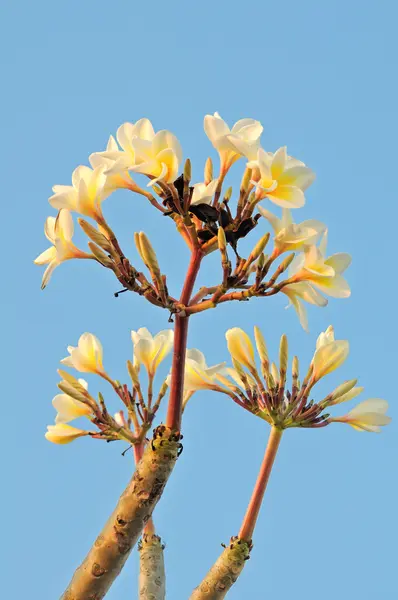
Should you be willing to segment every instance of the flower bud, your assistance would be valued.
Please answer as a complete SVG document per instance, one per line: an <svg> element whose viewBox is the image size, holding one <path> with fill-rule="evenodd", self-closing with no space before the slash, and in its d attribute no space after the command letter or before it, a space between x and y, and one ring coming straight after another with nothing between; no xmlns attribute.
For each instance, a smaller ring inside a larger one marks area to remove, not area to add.
<svg viewBox="0 0 398 600"><path fill-rule="evenodd" d="M187 158L184 165L184 181L189 182L191 179L192 175L191 162L189 158Z"/></svg>
<svg viewBox="0 0 398 600"><path fill-rule="evenodd" d="M207 186L214 178L213 175L213 165L212 160L209 156L205 164L204 175L204 181Z"/></svg>
<svg viewBox="0 0 398 600"><path fill-rule="evenodd" d="M218 246L221 252L225 252L226 250L227 243L225 233L223 228L221 227L219 227L218 232Z"/></svg>
<svg viewBox="0 0 398 600"><path fill-rule="evenodd" d="M78 218L78 222L80 226L84 232L90 239L107 252L110 252L111 246L109 242L105 236L89 223L82 218Z"/></svg>
<svg viewBox="0 0 398 600"><path fill-rule="evenodd" d="M109 268L113 268L114 266L113 262L97 245L92 242L88 242L88 245L92 253L95 257L104 267Z"/></svg>

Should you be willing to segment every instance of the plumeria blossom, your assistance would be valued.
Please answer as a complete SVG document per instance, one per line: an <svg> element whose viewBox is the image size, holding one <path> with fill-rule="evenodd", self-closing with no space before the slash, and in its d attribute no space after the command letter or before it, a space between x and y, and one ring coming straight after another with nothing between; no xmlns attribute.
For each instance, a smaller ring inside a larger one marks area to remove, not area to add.
<svg viewBox="0 0 398 600"><path fill-rule="evenodd" d="M290 267L289 272L291 282L307 281L328 295L337 298L346 298L350 296L351 292L347 281L342 277L342 273L347 269L351 262L351 256L346 253L337 253L325 259L327 238L327 232L325 232L319 246L312 245L304 249L304 253L295 257Z"/></svg>
<svg viewBox="0 0 398 600"><path fill-rule="evenodd" d="M212 115L206 115L204 119L204 129L206 134L214 147L219 153L221 165L221 173L225 174L234 162L244 155L253 158L257 155L260 143L260 137L263 131L263 127L260 122L253 119L247 118L237 121L231 130L217 112Z"/></svg>
<svg viewBox="0 0 398 600"><path fill-rule="evenodd" d="M179 142L175 135L165 129L155 133L151 122L147 119L142 119L135 124L125 123L119 128L117 134L117 140L123 150L119 150L114 139L109 141L107 151L98 154L103 158L112 161L112 165L105 172L106 176L114 175L129 170L147 175L152 179L148 185L153 185L159 181L171 184L177 178L182 159L182 150Z"/></svg>
<svg viewBox="0 0 398 600"><path fill-rule="evenodd" d="M46 432L45 437L48 441L58 444L67 444L71 442L80 437L84 436L89 435L89 431L82 430L66 424L64 423L58 423L55 425L49 425Z"/></svg>
<svg viewBox="0 0 398 600"><path fill-rule="evenodd" d="M103 349L101 343L95 335L86 332L80 336L77 347L69 346L67 348L70 355L62 360L61 363L65 365L73 368L81 372L85 372L94 373L106 378L107 378L103 365Z"/></svg>
<svg viewBox="0 0 398 600"><path fill-rule="evenodd" d="M194 185L190 205L206 204L211 205L218 185L218 180L214 179L208 184L203 183L199 183Z"/></svg>
<svg viewBox="0 0 398 600"><path fill-rule="evenodd" d="M335 340L334 335L334 330L331 325L325 332L321 333L317 340L316 351L313 358L312 365L312 375L313 381L318 381L323 377L336 369L343 364L347 357L349 352L349 342L346 340Z"/></svg>
<svg viewBox="0 0 398 600"><path fill-rule="evenodd" d="M303 302L304 302L321 307L325 307L329 301L325 298L314 288L308 282L304 281L305 282L294 283L283 287L281 291L289 298L289 305L286 307L293 306L298 316L300 323L304 330L308 332L308 321L307 312Z"/></svg>
<svg viewBox="0 0 398 600"><path fill-rule="evenodd" d="M380 426L385 426L391 422L391 418L386 415L388 404L385 400L377 398L373 398L362 402L356 406L345 416L331 419L330 421L346 423L350 425L356 430L372 432L380 432Z"/></svg>
<svg viewBox="0 0 398 600"><path fill-rule="evenodd" d="M166 130L161 130L149 141L137 138L132 141L135 152L135 165L129 168L133 171L149 176L151 180L148 184L149 187L160 181L167 183L173 183L178 176L179 170L183 157L181 145L175 135Z"/></svg>
<svg viewBox="0 0 398 600"><path fill-rule="evenodd" d="M144 327L136 331L131 332L132 341L134 346L134 365L139 366L143 364L150 377L153 377L159 365L169 353L173 347L174 334L173 330L165 330L161 331L154 336Z"/></svg>
<svg viewBox="0 0 398 600"><path fill-rule="evenodd" d="M103 167L106 178L103 188L103 194L105 198L117 189L129 189L132 191L136 191L137 187L126 169L118 167L114 168L118 156L123 154L120 150L115 138L111 135L109 138L105 152L99 152L91 154L89 158L89 161L93 169Z"/></svg>
<svg viewBox="0 0 398 600"><path fill-rule="evenodd" d="M72 175L72 186L61 185L57 185L53 187L54 194L49 198L50 205L57 209L61 209L65 208L79 213L97 220L103 219L101 207L102 201L110 194L111 190L105 190L105 186L107 178L104 173L106 166L100 163L96 168L92 169L90 167L82 165L76 168Z"/></svg>
<svg viewBox="0 0 398 600"><path fill-rule="evenodd" d="M205 357L203 353L197 349L188 349L186 353L185 372L184 387L186 391L191 392L198 390L211 388L215 383L217 374L222 373L225 367L225 362L217 364L211 367L207 365Z"/></svg>
<svg viewBox="0 0 398 600"><path fill-rule="evenodd" d="M116 135L117 143L113 136L110 137L105 151L94 154L90 156L90 162L94 161L97 164L101 164L102 160L107 161L108 167L108 173L118 174L129 169L136 164L136 151L132 141L138 139L151 142L155 136L155 132L151 122L147 118L143 118L134 123L126 122L119 127Z"/></svg>
<svg viewBox="0 0 398 600"><path fill-rule="evenodd" d="M64 393L65 394L59 394L54 397L52 403L57 412L55 423L67 423L82 416L88 417L92 415L92 409L86 404ZM88 385L84 379L78 379L78 381L87 391Z"/></svg>
<svg viewBox="0 0 398 600"><path fill-rule="evenodd" d="M279 255L285 251L298 250L302 250L304 246L314 244L318 239L322 232L326 230L326 226L322 223L313 219L304 221L298 224L294 223L290 209L286 208L282 208L282 217L280 218L259 205L258 209L261 215L268 220L272 227L275 235L274 240L276 250L275 254Z"/></svg>
<svg viewBox="0 0 398 600"><path fill-rule="evenodd" d="M236 327L230 329L226 332L227 346L232 358L240 364L246 367L251 371L256 370L256 366L254 352L254 348L249 336L241 329Z"/></svg>
<svg viewBox="0 0 398 600"><path fill-rule="evenodd" d="M44 289L48 283L55 268L64 261L74 258L85 258L92 259L93 255L84 252L77 248L72 241L74 230L73 220L69 210L61 209L57 217L48 217L46 220L44 230L46 238L52 243L52 246L40 254L33 262L38 265L48 265L44 273L42 280L42 289Z"/></svg>
<svg viewBox="0 0 398 600"><path fill-rule="evenodd" d="M250 161L247 166L253 169L255 173L259 174L258 179L252 181L257 189L257 201L266 198L283 208L297 208L302 207L305 203L304 191L308 188L315 179L315 175L312 170L305 166L302 162L287 156L286 147L282 147L273 154L265 152L261 147L258 151L256 160Z"/></svg>

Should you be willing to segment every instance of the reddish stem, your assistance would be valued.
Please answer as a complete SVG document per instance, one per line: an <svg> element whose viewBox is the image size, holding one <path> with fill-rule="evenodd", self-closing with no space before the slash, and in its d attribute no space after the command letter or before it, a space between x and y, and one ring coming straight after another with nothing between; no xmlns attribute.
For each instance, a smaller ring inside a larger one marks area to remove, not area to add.
<svg viewBox="0 0 398 600"><path fill-rule="evenodd" d="M185 362L185 358L187 342L188 324L189 320L188 316L177 316L175 321L174 342L170 395L166 420L166 426L173 430L179 431L181 423ZM195 250L192 254L180 299L180 303L187 306L190 299L203 255L200 250Z"/></svg>
<svg viewBox="0 0 398 600"><path fill-rule="evenodd" d="M263 460L251 498L244 518L242 524L238 537L245 541L251 541L265 492L269 479L281 438L282 434L282 430L272 426L270 435Z"/></svg>

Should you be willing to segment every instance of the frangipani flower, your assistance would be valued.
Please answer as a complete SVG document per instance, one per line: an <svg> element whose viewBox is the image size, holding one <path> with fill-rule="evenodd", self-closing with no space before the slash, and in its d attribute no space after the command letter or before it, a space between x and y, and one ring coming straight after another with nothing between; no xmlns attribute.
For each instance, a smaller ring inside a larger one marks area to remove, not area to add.
<svg viewBox="0 0 398 600"><path fill-rule="evenodd" d="M106 178L103 190L104 197L109 196L114 190L123 188L135 191L137 187L127 171L127 169L118 167L114 168L117 161L117 157L124 154L119 149L118 145L113 136L110 136L108 141L106 151L90 154L89 161L93 169L103 167Z"/></svg>
<svg viewBox="0 0 398 600"><path fill-rule="evenodd" d="M306 220L299 224L295 224L292 218L291 211L287 208L282 208L282 218L280 219L272 213L260 206L258 209L261 215L269 221L275 233L274 241L276 250L278 255L286 251L297 250L301 250L307 245L315 243L322 232L326 230L326 226L322 223L316 220Z"/></svg>
<svg viewBox="0 0 398 600"><path fill-rule="evenodd" d="M316 350L317 350L323 346L330 343L335 341L334 328L331 324L325 331L320 333L317 339L316 346Z"/></svg>
<svg viewBox="0 0 398 600"><path fill-rule="evenodd" d="M273 154L265 152L261 147L258 151L257 160L248 162L248 167L255 169L259 169L259 179L253 182L257 188L257 200L267 198L274 203L284 208L299 208L305 204L305 199L304 192L311 184L315 178L315 174L301 162L287 156L286 147L282 147Z"/></svg>
<svg viewBox="0 0 398 600"><path fill-rule="evenodd" d="M217 375L224 372L225 362L217 364L208 368L205 357L202 352L196 349L188 349L186 353L184 391L189 392L193 392L202 389L211 389L215 384Z"/></svg>
<svg viewBox="0 0 398 600"><path fill-rule="evenodd" d="M90 163L93 159L99 165L102 158L112 163L107 172L117 174L129 169L136 164L136 152L132 141L136 139L140 139L151 142L155 136L155 132L151 123L146 117L138 121L134 124L129 122L122 124L117 131L116 137L121 149L120 149L112 135L109 139L107 149L103 152L96 153L90 157Z"/></svg>
<svg viewBox="0 0 398 600"><path fill-rule="evenodd" d="M190 205L206 204L211 205L218 185L218 180L214 178L209 184L201 183L195 184L193 187L193 191Z"/></svg>
<svg viewBox="0 0 398 600"><path fill-rule="evenodd" d="M331 326L318 339L317 348L313 358L312 365L313 370L312 375L313 381L317 381L333 371L343 364L347 357L349 352L349 344L347 340L334 340L334 332Z"/></svg>
<svg viewBox="0 0 398 600"><path fill-rule="evenodd" d="M149 332L147 328L141 328L137 331L132 331L131 335L134 346L134 363L136 367L143 364L150 377L153 377L159 365L169 353L173 347L174 334L173 330L165 330L161 331L154 336Z"/></svg>
<svg viewBox="0 0 398 600"><path fill-rule="evenodd" d="M65 208L79 213L97 220L103 219L101 205L102 201L110 194L110 189L105 193L106 175L104 174L105 166L101 164L94 169L82 165L76 168L72 175L72 186L59 185L53 186L54 195L49 198L49 202L54 208L59 209Z"/></svg>
<svg viewBox="0 0 398 600"><path fill-rule="evenodd" d="M263 128L260 122L253 119L247 118L237 121L231 130L229 127L216 111L213 115L206 115L204 119L204 129L206 134L214 147L219 153L221 165L221 173L225 174L234 162L244 155L250 157L255 157L259 148L260 138Z"/></svg>
<svg viewBox="0 0 398 600"><path fill-rule="evenodd" d="M294 282L303 281L307 281L328 295L337 298L346 298L350 296L351 292L348 284L341 274L347 269L351 262L351 258L349 254L345 253L337 253L325 259L327 234L325 233L318 248L312 245L308 247L304 250L304 254L295 257L289 269L290 280Z"/></svg>
<svg viewBox="0 0 398 600"><path fill-rule="evenodd" d="M89 435L89 432L71 426L64 423L58 423L55 425L51 425L47 426L47 431L44 437L49 441L58 444L67 444L71 442L80 437L84 436Z"/></svg>
<svg viewBox="0 0 398 600"><path fill-rule="evenodd" d="M282 288L282 292L288 297L290 302L288 306L292 305L296 311L301 325L305 331L308 331L308 320L306 308L303 304L303 301L315 305L322 307L326 306L328 302L318 291L311 286L307 281L291 284L290 284Z"/></svg>
<svg viewBox="0 0 398 600"><path fill-rule="evenodd" d="M67 366L72 367L78 371L83 372L89 372L97 374L103 377L107 378L103 365L103 349L101 343L95 335L86 332L80 336L77 347L69 346L67 348L70 355L62 360L61 363Z"/></svg>
<svg viewBox="0 0 398 600"><path fill-rule="evenodd" d="M79 417L84 416L88 417L92 415L92 409L86 404L64 393L55 396L52 403L58 414L57 415L55 421L56 424L61 423L67 423ZM88 385L84 379L78 379L78 381L87 391Z"/></svg>
<svg viewBox="0 0 398 600"><path fill-rule="evenodd" d="M85 258L92 259L93 255L84 252L77 248L72 241L74 229L72 216L68 210L62 209L59 213L57 217L48 217L45 224L44 231L47 238L53 245L38 256L34 261L35 264L40 265L48 264L42 279L42 289L44 289L48 283L55 268L64 261L74 258Z"/></svg>
<svg viewBox="0 0 398 600"><path fill-rule="evenodd" d="M236 327L230 329L226 332L227 346L232 358L242 365L249 369L250 372L256 371L256 366L254 354L254 348L249 336L241 329Z"/></svg>
<svg viewBox="0 0 398 600"><path fill-rule="evenodd" d="M132 143L135 154L135 164L129 168L130 170L147 175L152 179L147 185L151 186L160 181L167 183L173 183L177 177L183 156L181 146L175 135L166 130L161 130L155 134L152 140L146 140L139 138L133 138Z"/></svg>
<svg viewBox="0 0 398 600"><path fill-rule="evenodd" d="M391 422L391 418L386 415L388 408L388 404L385 400L377 398L373 398L360 403L355 407L345 416L331 419L330 421L347 423L357 430L372 432L380 432L380 426L385 426Z"/></svg>

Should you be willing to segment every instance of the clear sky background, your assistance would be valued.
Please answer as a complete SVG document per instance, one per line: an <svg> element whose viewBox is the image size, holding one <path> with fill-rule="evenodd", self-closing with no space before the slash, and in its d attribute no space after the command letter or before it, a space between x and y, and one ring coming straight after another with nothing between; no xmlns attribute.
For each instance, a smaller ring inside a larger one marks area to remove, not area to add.
<svg viewBox="0 0 398 600"><path fill-rule="evenodd" d="M47 202L53 184L69 184L72 170L105 145L120 124L147 116L157 128L175 131L194 166L194 179L200 181L206 156L216 156L202 129L203 115L217 111L231 124L243 117L257 118L264 124L263 145L269 151L287 143L289 153L305 161L318 175L297 218L316 218L329 224L329 252L348 251L354 256L348 276L353 296L348 300L331 300L327 309L310 309L310 335L302 331L293 310L284 311L285 297L226 306L192 318L189 345L204 350L210 365L228 358L224 336L226 328L261 326L274 353L284 331L304 364L310 359L318 333L333 322L338 337L350 340L351 354L343 368L331 375L321 391L332 389L343 380L359 376L367 397L383 397L391 401L390 415L397 418L396 223L397 54L396 25L398 13L395 1L234 1L167 2L3 0L1 45L2 217L3 248L1 309L2 329L2 483L2 594L9 599L29 597L50 600L58 598L108 516L133 471L131 456L120 456L124 446L83 439L61 448L44 440L45 427L55 418L51 400L56 391L58 362L83 331L94 332L104 343L106 368L115 378L126 379L124 363L131 356L130 331L146 325L154 332L167 327L167 314L129 293L114 299L118 284L104 269L77 260L60 267L46 291L39 290L42 270L31 261L48 246L43 234L43 222L52 211ZM397 503L397 419L379 435L360 433L338 424L322 430L286 432L255 535L252 557L228 599L269 598L275 600L396 599ZM265 424L218 395L203 393L194 397L184 419L185 449L154 517L166 545L168 599L185 600L219 554L221 544L238 531L262 456L268 432ZM156 247L173 291L177 293L189 254L169 223L139 197L118 191L103 207L125 250L136 261L133 233L144 229ZM137 555L136 549L107 597L111 600L136 597ZM215 282L219 272L216 257L209 258L202 281ZM118 407L109 390L89 378L92 390L102 389L111 406ZM241 160L231 173L230 184L237 186L244 166ZM253 244L260 237L262 224L250 239Z"/></svg>

